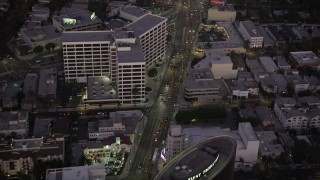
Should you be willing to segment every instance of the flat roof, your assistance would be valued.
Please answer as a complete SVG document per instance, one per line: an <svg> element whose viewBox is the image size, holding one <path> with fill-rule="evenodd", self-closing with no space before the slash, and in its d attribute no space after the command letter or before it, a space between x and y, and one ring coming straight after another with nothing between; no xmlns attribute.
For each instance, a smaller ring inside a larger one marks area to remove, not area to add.
<svg viewBox="0 0 320 180"><path fill-rule="evenodd" d="M52 119L36 119L34 125L33 132L33 136L36 137L40 137L44 136L45 137L49 135L49 130L50 122L54 120Z"/></svg>
<svg viewBox="0 0 320 180"><path fill-rule="evenodd" d="M287 61L285 58L286 57L280 56L275 56L274 59L276 62L279 68L284 67L282 66L289 67L291 68L291 66Z"/></svg>
<svg viewBox="0 0 320 180"><path fill-rule="evenodd" d="M27 94L33 93L35 95L37 94L38 80L38 75L35 73L30 73L25 76L23 88L23 93L27 96L29 95Z"/></svg>
<svg viewBox="0 0 320 180"><path fill-rule="evenodd" d="M0 130L6 130L4 131L15 130L26 129L28 122L27 124L28 112L26 111L12 111L8 112L1 112L0 115Z"/></svg>
<svg viewBox="0 0 320 180"><path fill-rule="evenodd" d="M199 69L210 68L214 65L217 64L233 64L231 60L230 56L228 56L224 53L220 52L217 52L213 50L205 50L206 57L195 65L195 68Z"/></svg>
<svg viewBox="0 0 320 180"><path fill-rule="evenodd" d="M278 88L278 91L281 92L287 92L287 86L288 82L284 76L285 75L279 74L270 74L270 76Z"/></svg>
<svg viewBox="0 0 320 180"><path fill-rule="evenodd" d="M66 31L62 33L62 44L70 42L105 42L109 41L110 43L110 44L114 42L114 31L68 31L70 32Z"/></svg>
<svg viewBox="0 0 320 180"><path fill-rule="evenodd" d="M273 116L273 112L266 107L264 106L257 106L255 109L255 111L257 115L261 121L271 121L276 118L274 117Z"/></svg>
<svg viewBox="0 0 320 180"><path fill-rule="evenodd" d="M126 51L119 51L117 52L118 58L118 63L141 63L145 64L144 53L143 55L141 44L137 42L139 40L136 40L136 44L128 44L128 45L130 48L130 50Z"/></svg>
<svg viewBox="0 0 320 180"><path fill-rule="evenodd" d="M246 21L240 21L240 24L242 24L246 30L250 35L252 37L261 37L262 35L260 31L258 30L260 29L257 29L252 21L248 20Z"/></svg>
<svg viewBox="0 0 320 180"><path fill-rule="evenodd" d="M188 89L219 89L220 87L218 81L214 79L214 78L210 69L208 68L206 69L190 69L189 74L188 74L185 88Z"/></svg>
<svg viewBox="0 0 320 180"><path fill-rule="evenodd" d="M112 100L117 99L118 95L117 96L116 86L114 85L109 77L88 77L87 80L87 99L90 100L99 100L108 99Z"/></svg>
<svg viewBox="0 0 320 180"><path fill-rule="evenodd" d="M55 96L56 94L57 84L57 80L56 69L52 68L50 69L42 69L40 70L40 74L38 90L38 95L44 97L48 95L52 95Z"/></svg>
<svg viewBox="0 0 320 180"><path fill-rule="evenodd" d="M271 57L267 56L262 56L260 57L259 57L261 64L267 72L272 73L278 70L278 69L277 65L276 65Z"/></svg>
<svg viewBox="0 0 320 180"><path fill-rule="evenodd" d="M143 34L163 22L167 21L167 18L166 18L159 16L151 14L146 14L136 21L135 21L131 23L126 26L129 29L135 30L134 31L137 37L141 36Z"/></svg>
<svg viewBox="0 0 320 180"><path fill-rule="evenodd" d="M299 64L297 65L314 65L312 64L318 65L320 64L320 60L314 52L310 51L300 51L298 52L290 52L290 54L294 60Z"/></svg>
<svg viewBox="0 0 320 180"><path fill-rule="evenodd" d="M57 16L51 17L61 24L64 27L71 27L88 24L94 23L98 23L102 21L96 16L94 17L96 18L91 18L91 17L93 13L89 11L79 11L81 12L77 12L69 14L63 14L59 16ZM72 21L72 23L66 23L65 22L66 19L71 20L70 22Z"/></svg>
<svg viewBox="0 0 320 180"><path fill-rule="evenodd" d="M241 128L242 129L247 138L247 140L254 141L258 141L258 139L252 126L251 123L247 122L241 122L243 123L239 123L239 132Z"/></svg>
<svg viewBox="0 0 320 180"><path fill-rule="evenodd" d="M290 105L288 106L293 106L297 103L295 99L291 97L280 97L282 98L277 98L274 100L277 105L278 103L278 106L286 106Z"/></svg>
<svg viewBox="0 0 320 180"><path fill-rule="evenodd" d="M256 131L257 136L260 141L259 151L263 154L268 153L273 153L279 155L283 152L284 152L284 149L281 144L274 142L277 142L277 137L274 131Z"/></svg>
<svg viewBox="0 0 320 180"><path fill-rule="evenodd" d="M53 169L47 169L46 174L46 180L72 180L76 179L87 180L91 180L95 179L96 180L101 179L105 179L105 167L101 165L102 166L98 166L97 165L93 166L87 166L69 167Z"/></svg>
<svg viewBox="0 0 320 180"><path fill-rule="evenodd" d="M146 14L150 13L150 11L146 10L136 6L123 6L120 11L122 11L129 14L133 16L140 17Z"/></svg>
<svg viewBox="0 0 320 180"><path fill-rule="evenodd" d="M217 22L218 28L223 29L227 34L228 35L228 39L224 41L220 41L210 42L211 46L212 44L212 49L229 48L243 48L244 43L240 36L232 24L233 23L227 22ZM204 48L206 42L199 42L198 45L199 43L200 48Z"/></svg>

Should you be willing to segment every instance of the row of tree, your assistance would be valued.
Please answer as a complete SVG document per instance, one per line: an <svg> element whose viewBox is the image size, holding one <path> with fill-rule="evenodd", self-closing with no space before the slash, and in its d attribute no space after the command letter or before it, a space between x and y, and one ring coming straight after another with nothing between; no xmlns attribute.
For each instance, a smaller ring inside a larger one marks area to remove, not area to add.
<svg viewBox="0 0 320 180"><path fill-rule="evenodd" d="M33 51L36 53L40 53L44 51L45 49L52 52L52 49L53 51L56 47L57 46L53 43L49 43L44 46L46 47L44 47L40 45L34 47Z"/></svg>

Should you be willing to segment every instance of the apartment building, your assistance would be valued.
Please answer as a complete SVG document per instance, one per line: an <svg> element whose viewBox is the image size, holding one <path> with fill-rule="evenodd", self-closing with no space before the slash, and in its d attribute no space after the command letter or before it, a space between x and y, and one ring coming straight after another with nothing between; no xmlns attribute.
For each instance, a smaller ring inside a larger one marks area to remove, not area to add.
<svg viewBox="0 0 320 180"><path fill-rule="evenodd" d="M52 24L57 30L61 32L68 31L88 31L99 30L101 26L101 20L94 14L96 13L92 13L89 11L79 11L81 12L76 12L68 14L65 14L57 16L52 17Z"/></svg>
<svg viewBox="0 0 320 180"><path fill-rule="evenodd" d="M20 139L16 139L8 140L11 142L1 142L9 144L1 147L0 150L0 166L1 170L4 174L15 175L20 172L23 173L27 173L31 171L35 165L38 160L46 161L55 160L59 160L64 161L64 137L56 137L54 138L40 138Z"/></svg>
<svg viewBox="0 0 320 180"><path fill-rule="evenodd" d="M0 115L0 133L5 135L9 135L14 132L21 136L26 136L28 133L29 126L28 121L28 112L26 111L12 111L8 112L1 112Z"/></svg>
<svg viewBox="0 0 320 180"><path fill-rule="evenodd" d="M249 41L249 47L252 48L259 48L263 47L263 36L260 32L255 26L252 21L246 20L248 21L240 21L239 27L239 31L244 39Z"/></svg>

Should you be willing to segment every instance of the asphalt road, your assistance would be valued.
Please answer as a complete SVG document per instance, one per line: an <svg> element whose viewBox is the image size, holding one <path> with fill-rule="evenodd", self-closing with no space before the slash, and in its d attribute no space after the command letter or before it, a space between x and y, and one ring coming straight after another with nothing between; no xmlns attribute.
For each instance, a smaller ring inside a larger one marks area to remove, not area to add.
<svg viewBox="0 0 320 180"><path fill-rule="evenodd" d="M159 151L160 151L166 136L169 125L172 120L172 116L179 106L175 106L178 102L180 87L184 79L192 57L191 53L193 46L193 41L196 36L200 21L200 14L198 9L197 1L189 0L186 5L183 5L181 1L175 2L178 6L179 10L176 16L175 22L175 35L174 40L175 46L172 46L173 50L173 55L180 55L181 57L180 63L177 68L172 69L169 67L166 71L163 77L163 80L159 88L158 92L165 92L165 94L157 94L155 103L147 114L148 118L148 121L140 143L134 160L128 175L127 179L151 179L157 174L157 168L151 162L155 147L159 147ZM142 163L142 167L140 170L139 167Z"/></svg>

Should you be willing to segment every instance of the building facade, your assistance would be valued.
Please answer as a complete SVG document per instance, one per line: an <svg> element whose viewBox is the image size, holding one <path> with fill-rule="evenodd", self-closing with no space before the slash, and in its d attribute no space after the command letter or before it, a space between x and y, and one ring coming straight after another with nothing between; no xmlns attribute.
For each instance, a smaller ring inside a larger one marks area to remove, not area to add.
<svg viewBox="0 0 320 180"><path fill-rule="evenodd" d="M248 41L249 41L249 47L252 48L262 48L263 46L263 35L259 32L255 26L252 21L240 21L239 28L240 33L241 33L243 38Z"/></svg>

